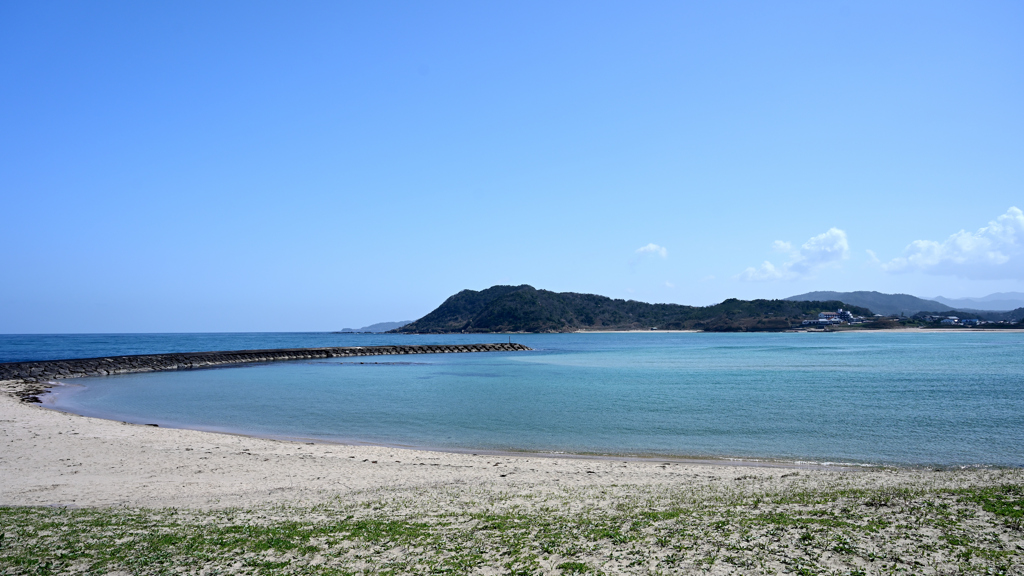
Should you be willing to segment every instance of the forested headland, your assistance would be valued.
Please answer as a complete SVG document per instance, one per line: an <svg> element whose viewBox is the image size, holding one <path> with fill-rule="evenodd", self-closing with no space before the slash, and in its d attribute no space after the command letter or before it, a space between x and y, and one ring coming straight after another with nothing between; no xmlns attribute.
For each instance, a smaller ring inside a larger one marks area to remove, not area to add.
<svg viewBox="0 0 1024 576"><path fill-rule="evenodd" d="M598 295L540 290L528 285L514 286L496 286L480 291L464 290L450 297L436 309L420 319L395 330L400 333L464 333L517 332L544 333L589 330L697 330L719 332L784 331L806 319L815 318L819 312L846 309L856 315L871 316L872 312L867 308L851 306L839 301L742 300L728 299L718 304L703 307L674 304L651 304L632 300L614 299Z"/></svg>

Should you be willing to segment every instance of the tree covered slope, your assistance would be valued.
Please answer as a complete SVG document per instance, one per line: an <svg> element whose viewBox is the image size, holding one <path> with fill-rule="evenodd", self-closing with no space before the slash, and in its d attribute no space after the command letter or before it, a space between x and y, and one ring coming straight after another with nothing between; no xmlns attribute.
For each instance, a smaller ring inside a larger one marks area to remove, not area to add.
<svg viewBox="0 0 1024 576"><path fill-rule="evenodd" d="M871 315L871 310L847 305L838 301L815 302L780 300L759 300L747 301L731 299L712 306L698 307L673 304L652 304L629 300L614 299L592 294L558 293L522 286L496 286L480 291L464 290L450 297L439 307L422 318L394 331L404 333L567 332L581 330L642 330L646 329L728 331L765 331L784 330L803 319L815 317L821 311L834 311L838 308L850 309L854 314Z"/></svg>

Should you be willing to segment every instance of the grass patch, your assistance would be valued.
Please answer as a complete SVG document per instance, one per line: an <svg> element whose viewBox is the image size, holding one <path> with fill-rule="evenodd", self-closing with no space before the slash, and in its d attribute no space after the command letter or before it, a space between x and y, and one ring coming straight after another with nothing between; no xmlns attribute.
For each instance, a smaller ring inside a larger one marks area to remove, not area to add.
<svg viewBox="0 0 1024 576"><path fill-rule="evenodd" d="M0 508L0 574L102 574L119 571L145 575L186 573L231 574L466 574L488 566L504 574L533 574L554 570L562 574L641 574L739 570L743 574L831 574L896 573L1021 574L1024 537L1020 530L1024 485L1004 483L996 486L953 490L790 490L783 493L698 492L644 487L617 487L613 494L598 488L560 493L522 506L522 495L489 495L482 501L439 504L415 499L301 508L273 507L213 511L118 509Z"/></svg>
<svg viewBox="0 0 1024 576"><path fill-rule="evenodd" d="M593 571L586 564L579 562L565 562L558 565L557 568L562 571L563 574L584 574Z"/></svg>
<svg viewBox="0 0 1024 576"><path fill-rule="evenodd" d="M983 510L1003 519L1007 524L1017 530L1021 530L1024 519L1024 487L1017 485L1002 485L994 487L980 489L972 491L965 491L963 498L966 501L980 504Z"/></svg>

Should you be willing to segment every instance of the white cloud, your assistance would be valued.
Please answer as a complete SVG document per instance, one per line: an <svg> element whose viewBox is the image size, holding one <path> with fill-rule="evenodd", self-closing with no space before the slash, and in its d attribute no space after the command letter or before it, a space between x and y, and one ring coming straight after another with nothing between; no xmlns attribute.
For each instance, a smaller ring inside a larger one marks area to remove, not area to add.
<svg viewBox="0 0 1024 576"><path fill-rule="evenodd" d="M775 267L770 261L765 261L759 268L749 267L742 273L739 276L740 279L749 281L768 280L773 280L783 278L783 272Z"/></svg>
<svg viewBox="0 0 1024 576"><path fill-rule="evenodd" d="M975 232L960 231L941 242L929 240L916 240L905 249L904 255L882 264L882 269L888 272L920 271L933 274L985 278L1024 278L1024 212L1012 206L1008 211Z"/></svg>
<svg viewBox="0 0 1024 576"><path fill-rule="evenodd" d="M846 233L842 230L833 227L826 232L811 238L802 246L795 258L785 265L790 269L800 275L806 275L823 266L837 262L848 257L849 249Z"/></svg>
<svg viewBox="0 0 1024 576"><path fill-rule="evenodd" d="M668 281L667 280L664 284L666 287L671 288L675 288L675 285L672 283Z"/></svg>
<svg viewBox="0 0 1024 576"><path fill-rule="evenodd" d="M653 243L649 243L649 244L638 249L635 252L640 255L650 254L654 254L658 255L662 258L667 258L668 253L666 248Z"/></svg>
<svg viewBox="0 0 1024 576"><path fill-rule="evenodd" d="M833 227L824 233L811 238L795 251L791 243L779 240L773 243L773 250L789 253L790 259L779 267L766 260L760 267L749 267L736 278L749 281L761 281L805 277L824 267L836 264L849 256L849 248L846 233L842 230Z"/></svg>

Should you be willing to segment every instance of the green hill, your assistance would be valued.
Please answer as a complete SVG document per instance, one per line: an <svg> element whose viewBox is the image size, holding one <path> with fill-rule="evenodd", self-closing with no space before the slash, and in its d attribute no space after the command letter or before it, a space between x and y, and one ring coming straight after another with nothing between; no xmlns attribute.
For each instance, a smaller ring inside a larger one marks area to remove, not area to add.
<svg viewBox="0 0 1024 576"><path fill-rule="evenodd" d="M395 330L400 333L568 332L580 330L644 330L648 329L724 331L773 331L784 330L804 319L815 318L819 312L844 308L860 315L871 315L871 310L847 305L838 301L814 302L779 300L759 300L747 301L731 299L712 306L697 307L674 304L652 304L629 300L614 299L592 294L558 293L522 286L496 286L480 291L464 290L450 297L436 309L422 318Z"/></svg>
<svg viewBox="0 0 1024 576"><path fill-rule="evenodd" d="M903 314L910 316L922 311L939 312L953 310L950 306L931 300L927 300L905 294L888 294L872 291L839 292L819 291L789 297L785 300L796 301L826 301L838 300L856 306L869 308L876 313L885 315L898 314Z"/></svg>

